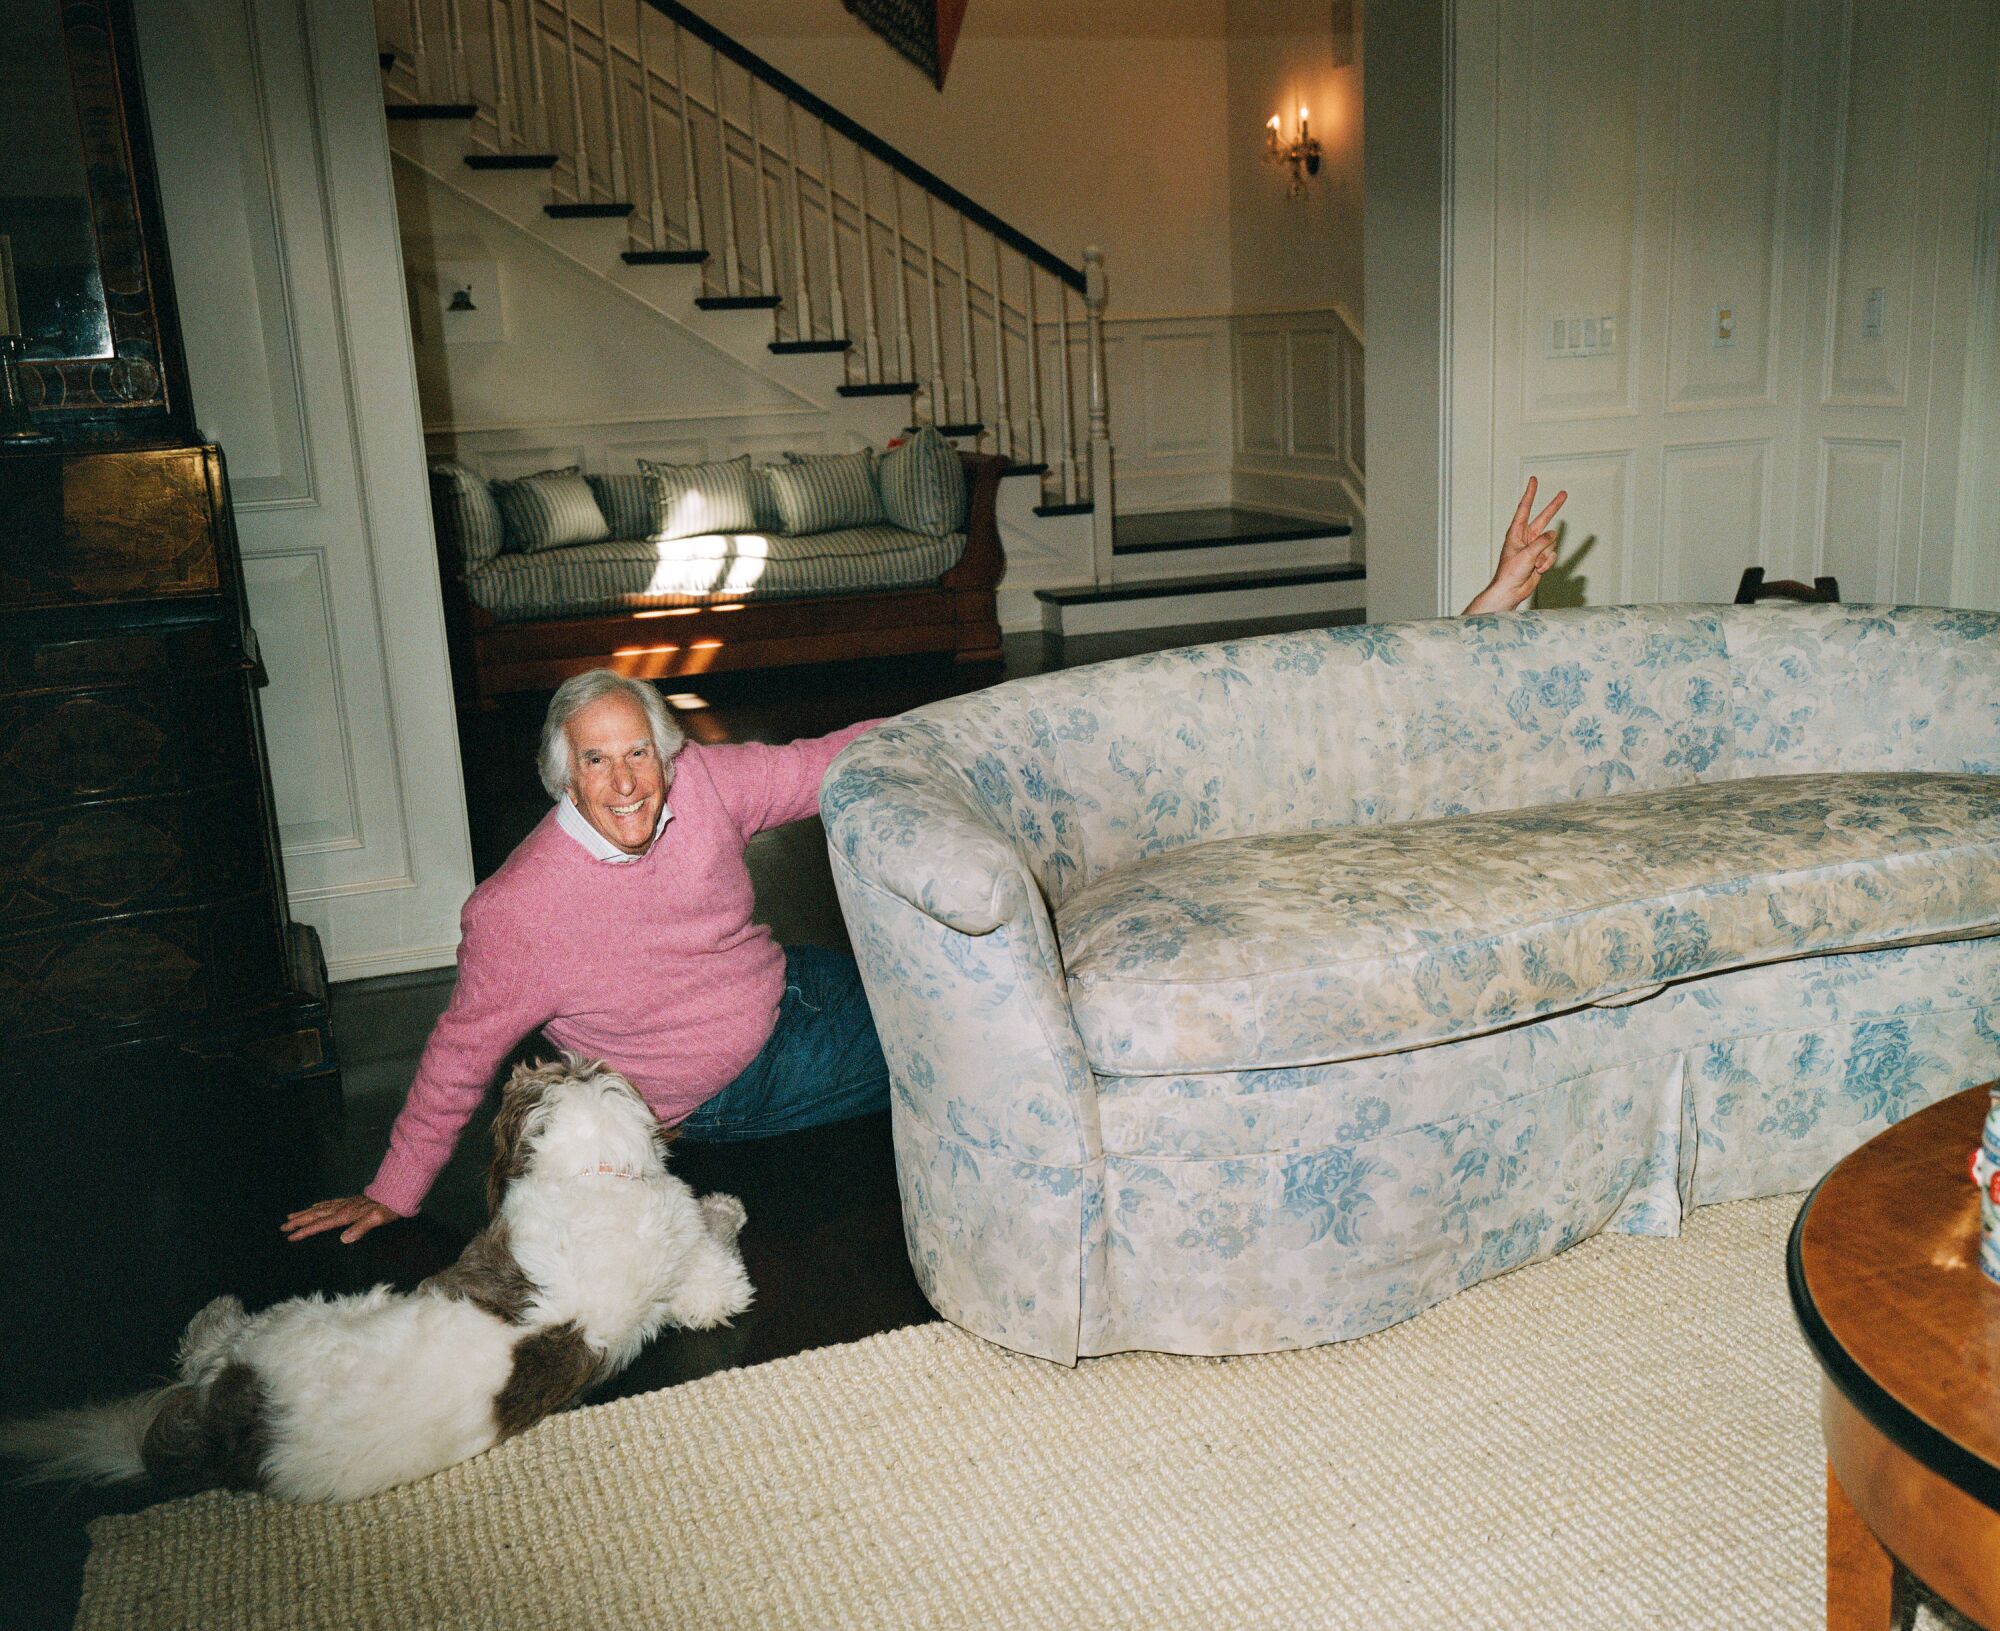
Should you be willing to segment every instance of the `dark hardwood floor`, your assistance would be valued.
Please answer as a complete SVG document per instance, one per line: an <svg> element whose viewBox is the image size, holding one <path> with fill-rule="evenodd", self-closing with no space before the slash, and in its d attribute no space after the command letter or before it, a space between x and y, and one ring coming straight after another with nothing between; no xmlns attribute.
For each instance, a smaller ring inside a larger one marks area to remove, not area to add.
<svg viewBox="0 0 2000 1631"><path fill-rule="evenodd" d="M234 1291L254 1308L299 1292L360 1290L381 1280L406 1287L452 1258L481 1221L486 1119L471 1127L421 1215L344 1248L329 1237L290 1247L277 1232L283 1214L313 1198L356 1191L372 1174L430 1026L450 995L450 970L335 986L333 1010L345 1099L338 1122L230 1066L142 1055L53 1080L17 1070L0 1071L10 1134L0 1145L8 1218L0 1243L6 1290L0 1360L0 1414L112 1397L150 1385L168 1371L181 1327L209 1297ZM751 1144L676 1146L675 1167L699 1190L737 1193L749 1211L743 1246L756 1304L726 1331L668 1333L596 1398L636 1393L933 1318L907 1266L886 1114ZM1038 636L1010 640L1004 668L965 672L929 658L713 677L666 685L694 740L791 740L1039 669L1047 659ZM145 1489L57 1493L9 1488L0 1494L0 1625L68 1625L74 1614L91 1517L141 1508L158 1495ZM460 725L476 872L489 874L548 809L532 765L546 694L514 697ZM818 822L814 819L758 836L748 855L761 914L782 941L846 946ZM1070 639L1063 666L1250 630L1237 626ZM1325 620L1296 617L1256 628L1300 627Z"/></svg>

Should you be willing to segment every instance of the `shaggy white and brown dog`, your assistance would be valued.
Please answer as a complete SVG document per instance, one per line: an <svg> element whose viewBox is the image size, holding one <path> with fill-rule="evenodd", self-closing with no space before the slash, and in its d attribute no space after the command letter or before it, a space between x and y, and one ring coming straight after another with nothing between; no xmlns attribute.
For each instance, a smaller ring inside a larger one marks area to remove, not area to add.
<svg viewBox="0 0 2000 1631"><path fill-rule="evenodd" d="M734 1196L696 1197L664 1164L668 1136L629 1082L600 1064L565 1055L561 1063L518 1068L503 1090L487 1187L490 1222L453 1265L403 1295L381 1285L362 1295L294 1298L251 1316L236 1297L217 1298L193 1318L179 1345L178 1382L114 1404L55 1413L0 1427L0 1450L33 1463L30 1477L104 1484L152 1476L179 1490L224 1486L296 1500L349 1501L437 1472L531 1426L627 1366L662 1326L715 1327L747 1308L753 1293L735 1240L746 1214Z"/></svg>

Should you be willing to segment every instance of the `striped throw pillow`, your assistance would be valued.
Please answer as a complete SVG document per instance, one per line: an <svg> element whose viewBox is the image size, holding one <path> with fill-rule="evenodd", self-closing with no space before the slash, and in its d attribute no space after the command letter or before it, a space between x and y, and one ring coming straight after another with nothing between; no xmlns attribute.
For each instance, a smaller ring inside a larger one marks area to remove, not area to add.
<svg viewBox="0 0 2000 1631"><path fill-rule="evenodd" d="M658 542L715 533L755 532L759 526L750 457L742 454L732 460L690 464L638 460L647 484L652 510L648 538Z"/></svg>
<svg viewBox="0 0 2000 1631"><path fill-rule="evenodd" d="M924 426L897 448L891 450L880 460L879 477L883 509L891 524L926 536L941 536L963 530L968 489L964 466L958 453L934 426Z"/></svg>
<svg viewBox="0 0 2000 1631"><path fill-rule="evenodd" d="M638 473L600 476L591 475L586 478L604 516L613 540L644 539L651 533L653 509L645 478Z"/></svg>
<svg viewBox="0 0 2000 1631"><path fill-rule="evenodd" d="M506 545L503 518L488 484L477 473L453 461L441 461L429 467L435 524L442 541L454 552L464 568L471 570L497 557Z"/></svg>
<svg viewBox="0 0 2000 1631"><path fill-rule="evenodd" d="M857 453L801 459L769 467L768 474L782 532L795 536L881 523L885 520L873 449L864 449Z"/></svg>
<svg viewBox="0 0 2000 1631"><path fill-rule="evenodd" d="M493 484L494 497L504 518L509 547L526 554L609 538L611 531L590 487L577 465Z"/></svg>

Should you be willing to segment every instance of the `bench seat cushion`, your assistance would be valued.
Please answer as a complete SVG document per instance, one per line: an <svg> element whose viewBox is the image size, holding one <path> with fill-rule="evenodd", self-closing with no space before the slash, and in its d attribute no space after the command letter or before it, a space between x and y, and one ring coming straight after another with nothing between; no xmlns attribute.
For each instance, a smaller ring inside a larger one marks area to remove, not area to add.
<svg viewBox="0 0 2000 1631"><path fill-rule="evenodd" d="M760 533L703 535L666 542L615 540L526 556L504 554L467 574L469 599L504 622L662 607L838 594L930 584L958 563L966 544L964 533L929 538L887 526L870 526L796 537Z"/></svg>
<svg viewBox="0 0 2000 1631"><path fill-rule="evenodd" d="M1347 826L1188 845L1112 872L1063 902L1055 924L1078 1028L1094 1070L1115 1075L1298 1067L1424 1046L1595 1003L1635 999L1670 981L1780 959L2000 931L2000 775L1884 773L1768 777L1692 785L1569 803L1379 826Z"/></svg>

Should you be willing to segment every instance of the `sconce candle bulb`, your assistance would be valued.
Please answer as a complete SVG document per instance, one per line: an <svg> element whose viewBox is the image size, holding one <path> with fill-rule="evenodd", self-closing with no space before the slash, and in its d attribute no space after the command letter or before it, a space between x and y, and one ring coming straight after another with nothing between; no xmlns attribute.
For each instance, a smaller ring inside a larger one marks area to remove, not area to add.
<svg viewBox="0 0 2000 1631"><path fill-rule="evenodd" d="M1282 140L1280 116L1274 114L1266 124L1266 157L1275 163L1287 166L1291 173L1289 195L1295 197L1302 195L1307 177L1318 175L1322 151L1319 141L1310 134L1309 108L1303 104L1299 108L1298 136L1288 144Z"/></svg>

